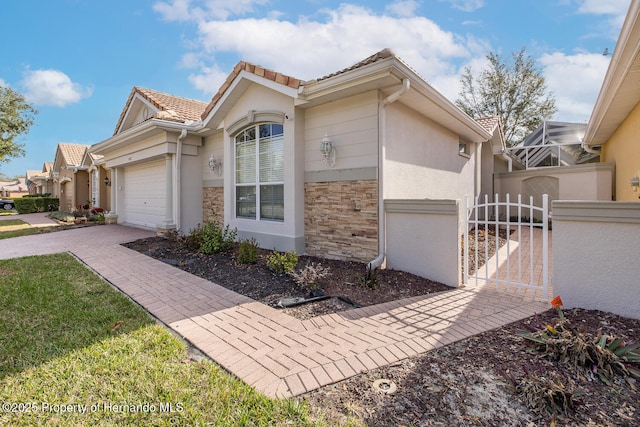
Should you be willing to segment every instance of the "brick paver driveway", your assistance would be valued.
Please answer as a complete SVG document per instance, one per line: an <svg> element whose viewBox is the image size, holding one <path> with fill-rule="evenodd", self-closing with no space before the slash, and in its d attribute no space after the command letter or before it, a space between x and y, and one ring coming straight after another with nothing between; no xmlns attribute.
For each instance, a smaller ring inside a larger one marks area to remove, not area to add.
<svg viewBox="0 0 640 427"><path fill-rule="evenodd" d="M118 225L109 225L0 240L0 257L5 258L62 252L71 252L95 271L207 355L243 380L268 396L283 397L296 395L408 357L414 356L478 333L524 318L547 309L549 304L524 297L491 291L475 291L460 289L322 316L302 321L210 282L121 246L120 243L150 236L152 232Z"/></svg>

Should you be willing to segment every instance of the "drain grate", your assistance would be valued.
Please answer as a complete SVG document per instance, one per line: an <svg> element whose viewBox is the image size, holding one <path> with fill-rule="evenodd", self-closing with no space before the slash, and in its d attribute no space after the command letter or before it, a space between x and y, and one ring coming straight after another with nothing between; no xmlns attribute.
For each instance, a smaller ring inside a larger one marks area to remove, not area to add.
<svg viewBox="0 0 640 427"><path fill-rule="evenodd" d="M378 379L373 382L373 388L383 393L388 394L392 394L396 392L397 388L396 384L392 381L388 379Z"/></svg>

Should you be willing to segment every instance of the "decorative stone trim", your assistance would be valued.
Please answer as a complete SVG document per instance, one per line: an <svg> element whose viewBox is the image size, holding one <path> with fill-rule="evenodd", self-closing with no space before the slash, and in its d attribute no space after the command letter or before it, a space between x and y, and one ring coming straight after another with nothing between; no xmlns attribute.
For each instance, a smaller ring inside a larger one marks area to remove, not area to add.
<svg viewBox="0 0 640 427"><path fill-rule="evenodd" d="M224 218L224 191L223 187L209 187L203 189L203 221L217 221L222 224Z"/></svg>
<svg viewBox="0 0 640 427"><path fill-rule="evenodd" d="M553 221L560 221L565 220L574 221L634 223L640 224L640 202L591 201L552 201Z"/></svg>
<svg viewBox="0 0 640 427"><path fill-rule="evenodd" d="M377 180L353 180L349 181L323 182L305 182L305 224L306 252L311 255L327 258L366 262L377 256L378 238L378 195Z"/></svg>

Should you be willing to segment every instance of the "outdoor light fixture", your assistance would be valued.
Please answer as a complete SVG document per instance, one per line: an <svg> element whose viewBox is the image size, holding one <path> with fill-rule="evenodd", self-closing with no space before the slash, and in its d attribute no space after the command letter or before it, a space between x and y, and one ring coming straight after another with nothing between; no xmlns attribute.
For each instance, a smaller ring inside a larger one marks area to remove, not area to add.
<svg viewBox="0 0 640 427"><path fill-rule="evenodd" d="M106 186L111 186L111 181L109 177L105 177L103 181Z"/></svg>
<svg viewBox="0 0 640 427"><path fill-rule="evenodd" d="M640 177L636 176L630 178L630 184L634 189L634 191L637 191L640 186Z"/></svg>
<svg viewBox="0 0 640 427"><path fill-rule="evenodd" d="M222 163L221 161L216 159L212 153L211 155L208 162L209 167L214 173L217 169L219 177L222 173Z"/></svg>
<svg viewBox="0 0 640 427"><path fill-rule="evenodd" d="M334 168L336 160L336 151L326 132L321 141L320 150L323 155L324 161L329 165Z"/></svg>

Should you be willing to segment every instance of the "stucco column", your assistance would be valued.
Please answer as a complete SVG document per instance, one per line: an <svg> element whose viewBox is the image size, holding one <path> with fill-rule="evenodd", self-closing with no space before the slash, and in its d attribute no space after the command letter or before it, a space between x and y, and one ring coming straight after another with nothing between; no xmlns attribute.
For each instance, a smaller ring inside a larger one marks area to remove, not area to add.
<svg viewBox="0 0 640 427"><path fill-rule="evenodd" d="M173 197L174 185L174 181L173 177L174 173L174 154L165 154L165 218L162 223L158 225L159 231L161 232L165 230L175 229L174 214L174 202Z"/></svg>

